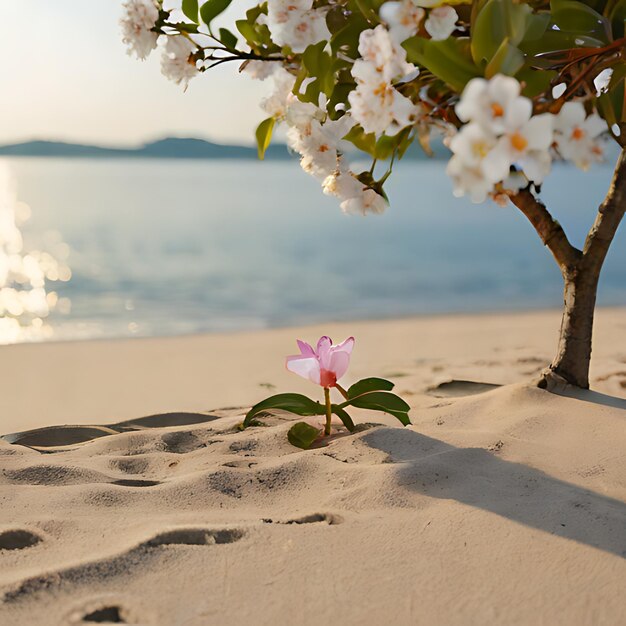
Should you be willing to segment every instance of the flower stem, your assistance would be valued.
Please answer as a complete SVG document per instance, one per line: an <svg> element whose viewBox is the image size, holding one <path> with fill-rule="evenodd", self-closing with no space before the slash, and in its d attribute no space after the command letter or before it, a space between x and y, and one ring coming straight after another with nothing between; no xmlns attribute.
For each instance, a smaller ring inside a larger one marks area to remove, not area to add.
<svg viewBox="0 0 626 626"><path fill-rule="evenodd" d="M325 387L324 392L326 411L326 421L324 433L327 437L331 432L331 424L332 412L330 394L330 389Z"/></svg>
<svg viewBox="0 0 626 626"><path fill-rule="evenodd" d="M342 387L338 384L335 385L336 388L346 400L349 400L349 397L347 391Z"/></svg>

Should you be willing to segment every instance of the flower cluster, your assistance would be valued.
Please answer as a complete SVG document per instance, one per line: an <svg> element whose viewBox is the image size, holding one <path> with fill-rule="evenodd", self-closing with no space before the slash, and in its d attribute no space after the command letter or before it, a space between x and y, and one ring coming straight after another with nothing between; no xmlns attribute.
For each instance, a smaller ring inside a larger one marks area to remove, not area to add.
<svg viewBox="0 0 626 626"><path fill-rule="evenodd" d="M458 15L455 9L449 4L443 4L439 2L427 0L402 0L386 2L380 7L380 16L388 26L390 34L396 42L401 43L410 37L417 34L421 27L435 40L444 40L451 36L457 25ZM423 7L429 8L428 14Z"/></svg>
<svg viewBox="0 0 626 626"><path fill-rule="evenodd" d="M127 45L129 55L134 55L141 60L145 60L158 45L162 47L161 69L164 76L175 83L186 87L191 79L198 74L198 70L196 58L197 44L185 34L159 35L155 28L159 19L159 10L160 6L157 0L128 0L123 4L124 14L120 21L123 42Z"/></svg>
<svg viewBox="0 0 626 626"><path fill-rule="evenodd" d="M583 104L574 102L566 103L558 114L544 113L533 115L533 104L531 100L520 95L521 85L515 78L498 75L489 80L475 78L468 83L456 108L457 117L466 124L448 142L453 155L448 164L447 171L453 181L455 196L469 195L473 202L483 202L488 195L497 195L500 190L513 193L530 183L540 185L550 170L554 151L584 169L591 161L601 159L602 149L597 137L607 130L606 123L596 114L587 117Z"/></svg>
<svg viewBox="0 0 626 626"><path fill-rule="evenodd" d="M296 78L278 65L272 76L274 83L274 89L271 95L263 101L262 107L268 115L288 125L287 140L289 148L300 155L302 169L320 181L325 193L336 197L340 200L342 210L347 213L362 214L383 212L388 204L382 196L359 181L351 170L344 153L347 143L343 139L356 122L351 113L346 113L334 121L329 117L324 108L308 102L302 102L293 91Z"/></svg>
<svg viewBox="0 0 626 626"><path fill-rule="evenodd" d="M268 0L246 11L244 19L236 20L237 34L210 24L231 2L181 2L178 9L164 8L162 0L125 0L121 23L123 39L131 53L144 60L156 47L162 48L162 73L185 88L193 77L216 64L235 60L249 77L273 83L273 90L261 103L268 117L257 131L260 153L268 146L276 122L286 125L289 148L299 155L302 168L320 181L324 193L337 197L344 212L380 213L388 206L383 187L395 163L416 139L427 153L432 135L441 135L453 154L447 166L456 196L467 195L476 203L490 197L500 202L528 185L540 186L556 158L570 161L583 169L602 159L604 138L611 133L619 142L626 81L621 71L614 72L624 55L619 32L612 33L613 3L595 3L602 14L575 0L559 16L559 27L553 25L550 3L519 0L485 0L479 4L461 0L402 0L357 2L353 0ZM356 148L372 157L371 169L354 173L347 158ZM598 32L588 33L584 24L598 24Z"/></svg>
<svg viewBox="0 0 626 626"><path fill-rule="evenodd" d="M355 61L351 71L357 85L356 89L349 94L348 98L353 116L365 132L380 135L385 132L393 132L411 124L417 119L419 110L410 99L402 95L394 86L394 81L415 77L420 73L414 65L407 63L405 50L394 41L384 26L380 25L373 29L363 31L360 36L358 48L361 58Z"/></svg>
<svg viewBox="0 0 626 626"><path fill-rule="evenodd" d="M330 34L326 25L326 12L321 9L313 9L313 0L268 0L267 24L272 34L273 41L280 46L288 46L294 53L302 53L310 45L328 39Z"/></svg>
<svg viewBox="0 0 626 626"><path fill-rule="evenodd" d="M128 54L135 54L140 60L145 60L157 46L158 34L152 30L159 19L159 8L152 0L128 0L123 4L124 14L120 21L122 32L122 40L128 47Z"/></svg>

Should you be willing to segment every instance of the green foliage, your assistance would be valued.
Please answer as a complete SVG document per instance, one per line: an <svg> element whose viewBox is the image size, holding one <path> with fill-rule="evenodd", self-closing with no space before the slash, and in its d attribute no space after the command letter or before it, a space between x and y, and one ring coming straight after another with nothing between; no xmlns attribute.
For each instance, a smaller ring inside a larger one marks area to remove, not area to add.
<svg viewBox="0 0 626 626"><path fill-rule="evenodd" d="M258 156L260 160L263 160L266 151L270 144L275 124L274 118L270 117L261 122L257 128L256 133Z"/></svg>
<svg viewBox="0 0 626 626"><path fill-rule="evenodd" d="M591 37L606 44L611 38L611 29L610 20L597 12L592 8L584 3L573 0L551 0L550 4L552 21L562 33L566 33Z"/></svg>
<svg viewBox="0 0 626 626"><path fill-rule="evenodd" d="M299 95L300 99L306 102L310 102L317 105L319 101L319 97L322 93L329 97L331 96L335 85L334 76L335 70L341 63L324 50L326 42L322 41L317 44L309 46L302 55L302 65L296 86L296 92L304 80L308 78L311 79L305 90L304 94Z"/></svg>
<svg viewBox="0 0 626 626"><path fill-rule="evenodd" d="M378 390L363 393L355 397L351 397L339 407L343 408L350 405L359 408L385 412L397 418L405 426L411 424L410 419L408 414L410 407L404 400L395 394L385 391L376 391Z"/></svg>
<svg viewBox="0 0 626 626"><path fill-rule="evenodd" d="M209 0L200 7L200 15L202 20L206 25L210 26L211 22L219 15L228 8L232 1L233 0Z"/></svg>
<svg viewBox="0 0 626 626"><path fill-rule="evenodd" d="M416 36L405 41L403 45L407 52L407 57L409 61L427 68L431 73L455 90L461 92L469 80L480 75L479 69L475 64L471 55L469 38L451 38L441 41L437 41Z"/></svg>
<svg viewBox="0 0 626 626"><path fill-rule="evenodd" d="M316 402L301 394L289 393L284 393L272 396L254 405L246 415L243 424L244 428L250 426L251 422L258 414L278 410L287 411L302 416L325 415L325 407L318 402Z"/></svg>
<svg viewBox="0 0 626 626"><path fill-rule="evenodd" d="M228 49L235 50L237 46L238 40L237 36L227 29L225 28L219 28L219 39L222 44Z"/></svg>
<svg viewBox="0 0 626 626"><path fill-rule="evenodd" d="M182 10L186 17L187 17L197 24L198 20L198 0L182 0Z"/></svg>
<svg viewBox="0 0 626 626"><path fill-rule="evenodd" d="M334 414L338 416L346 428L351 432L355 431L355 426L352 419L348 413L342 408L338 405L333 404L331 407Z"/></svg>
<svg viewBox="0 0 626 626"><path fill-rule="evenodd" d="M304 422L298 422L292 426L288 432L288 441L294 446L305 450L309 448L322 433L322 431Z"/></svg>
<svg viewBox="0 0 626 626"><path fill-rule="evenodd" d="M394 383L385 379L374 377L362 379L348 388L347 392L348 398L354 398L363 394L375 391L391 391L394 387Z"/></svg>

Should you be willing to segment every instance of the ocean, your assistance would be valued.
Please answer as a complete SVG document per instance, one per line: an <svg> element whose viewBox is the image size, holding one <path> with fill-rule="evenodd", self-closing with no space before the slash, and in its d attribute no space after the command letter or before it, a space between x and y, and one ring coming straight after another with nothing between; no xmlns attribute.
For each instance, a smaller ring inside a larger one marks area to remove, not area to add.
<svg viewBox="0 0 626 626"><path fill-rule="evenodd" d="M160 336L294 325L314 322L440 313L512 310L559 307L562 301L560 272L523 215L514 206L478 205L454 197L442 161L399 163L387 187L392 204L384 216L344 216L335 200L323 195L317 182L302 172L296 162L15 158L1 161L15 183L18 199L30 207L30 219L21 226L26 248L60 250L71 273L69 280L49 283L46 288L57 293L60 304L45 321L46 334L14 337L10 341L39 338L60 340L103 337ZM576 245L581 245L609 183L612 168L603 164L586 173L556 165L541 195ZM609 252L600 287L600 305L626 305L626 237L623 226Z"/></svg>

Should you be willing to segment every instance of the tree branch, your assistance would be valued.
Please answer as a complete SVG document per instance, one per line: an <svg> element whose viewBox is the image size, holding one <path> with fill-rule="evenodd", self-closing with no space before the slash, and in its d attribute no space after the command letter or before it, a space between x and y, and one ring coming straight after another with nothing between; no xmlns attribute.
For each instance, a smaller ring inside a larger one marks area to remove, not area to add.
<svg viewBox="0 0 626 626"><path fill-rule="evenodd" d="M611 243L626 210L626 150L623 150L618 158L610 188L603 202L600 206L594 223L587 236L583 249L584 265L587 269L599 273Z"/></svg>
<svg viewBox="0 0 626 626"><path fill-rule="evenodd" d="M564 272L574 267L583 254L570 243L562 227L551 215L543 203L532 194L527 188L511 196L512 202L518 207L531 223L539 235L544 245L548 247L560 268Z"/></svg>

